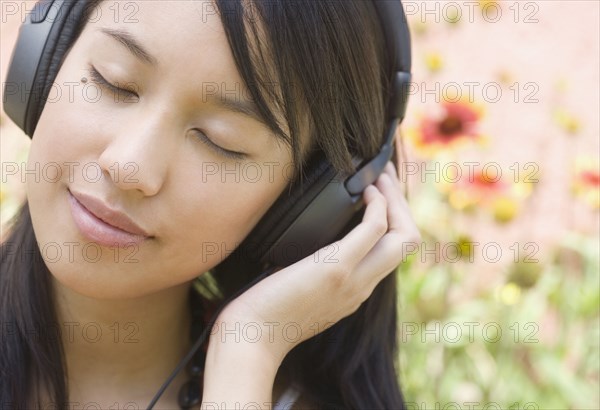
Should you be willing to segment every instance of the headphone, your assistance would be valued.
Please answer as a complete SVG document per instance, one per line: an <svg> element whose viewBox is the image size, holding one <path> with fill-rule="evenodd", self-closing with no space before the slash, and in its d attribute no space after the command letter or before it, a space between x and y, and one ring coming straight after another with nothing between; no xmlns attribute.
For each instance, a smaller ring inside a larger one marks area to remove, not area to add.
<svg viewBox="0 0 600 410"><path fill-rule="evenodd" d="M377 155L369 159L353 158L356 173L347 175L336 172L324 155L318 155L308 163L308 175L300 184L293 182L290 190L283 193L239 246L222 263L237 259L246 261L250 258L263 272L227 300L232 300L261 279L275 271L276 267L290 265L331 243L345 233L364 209L362 194L367 186L375 182L394 153L394 135L405 115L411 77L411 46L409 30L401 0L372 0L381 24L390 61L393 67L386 112L386 126ZM68 51L78 35L77 29L89 3L81 0L40 0L26 17L14 48L5 84L3 101L5 112L28 136L32 137L53 83ZM224 303L189 352L162 386L148 408L152 408L168 385L190 360L203 343L219 312L228 303Z"/></svg>
<svg viewBox="0 0 600 410"><path fill-rule="evenodd" d="M358 171L351 175L343 175L336 172L328 161L322 156L308 163L308 174L301 184L292 183L291 189L282 194L237 249L228 258L247 258L251 256L264 270L269 266L288 266L333 242L343 231L351 220L364 206L361 194L367 186L375 182L394 152L394 137L397 127L405 116L411 73L411 49L409 29L400 0L373 0L374 4L382 26L389 55L393 65L393 74L386 117L386 129L378 154L369 160L353 159ZM28 136L32 137L54 80L57 75L63 60L76 35L76 29L86 9L87 1L43 0L38 2L28 15L20 30L9 67L4 89L4 111Z"/></svg>

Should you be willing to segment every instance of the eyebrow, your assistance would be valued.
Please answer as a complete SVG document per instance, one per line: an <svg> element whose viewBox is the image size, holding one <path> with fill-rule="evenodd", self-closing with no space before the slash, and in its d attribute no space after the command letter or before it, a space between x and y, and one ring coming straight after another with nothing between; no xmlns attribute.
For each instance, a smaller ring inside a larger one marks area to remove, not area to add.
<svg viewBox="0 0 600 410"><path fill-rule="evenodd" d="M120 43L126 47L134 56L146 63L154 66L158 65L158 60L154 57L137 41L133 35L126 31L118 29L105 28L101 28L101 32L115 39Z"/></svg>
<svg viewBox="0 0 600 410"><path fill-rule="evenodd" d="M257 107L254 102L248 100L242 99L241 100L235 97L231 98L226 96L220 96L213 95L205 99L209 102L214 105L226 110L244 115L270 128L263 118L260 114Z"/></svg>
<svg viewBox="0 0 600 410"><path fill-rule="evenodd" d="M210 103L223 109L244 115L270 128L259 112L258 108L254 102L242 99L230 98L226 96L219 98L213 95L207 99ZM100 31L105 34L116 40L123 45L136 57L140 60L152 66L158 65L158 60L150 54L132 34L122 29L101 28Z"/></svg>

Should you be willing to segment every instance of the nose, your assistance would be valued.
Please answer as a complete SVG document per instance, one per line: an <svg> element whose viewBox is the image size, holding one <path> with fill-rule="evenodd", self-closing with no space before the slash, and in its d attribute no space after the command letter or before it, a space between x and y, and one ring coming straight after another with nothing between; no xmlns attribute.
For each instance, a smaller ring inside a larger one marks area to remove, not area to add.
<svg viewBox="0 0 600 410"><path fill-rule="evenodd" d="M144 119L133 121L122 127L115 127L111 132L113 133L98 160L100 167L121 190L139 190L146 196L152 196L158 193L166 180L174 146L174 138L169 138L175 131L173 124L168 117L168 112L161 115L144 115Z"/></svg>

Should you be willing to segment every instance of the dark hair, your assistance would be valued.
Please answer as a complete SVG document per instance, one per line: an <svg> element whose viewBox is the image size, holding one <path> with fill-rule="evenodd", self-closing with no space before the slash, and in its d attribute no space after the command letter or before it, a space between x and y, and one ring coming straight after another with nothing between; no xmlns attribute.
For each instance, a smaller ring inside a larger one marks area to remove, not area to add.
<svg viewBox="0 0 600 410"><path fill-rule="evenodd" d="M352 156L367 158L375 154L383 138L391 66L386 57L383 34L372 2L361 0L311 0L269 1L216 0L216 4L238 69L267 124L290 145L300 178L307 158L318 153L324 154L337 170L352 171ZM373 293L354 313L293 349L286 357L279 370L301 391L301 400L313 408L402 409L404 405L398 379L396 272L391 272L375 289ZM0 322L3 327L0 342L0 404L17 408L26 407L32 397L40 398L35 386L43 386L58 409L67 406L68 390L63 348L59 339L43 332L57 323L53 295L49 272L43 260L34 235L28 204L26 202L13 221L9 238L0 246ZM209 273L222 297L230 296L254 274L253 269L245 269L243 273L224 262ZM283 110L289 133L284 132L272 110L275 105ZM28 325L41 323L39 337L32 337ZM303 132L310 137L310 146L304 151L301 142ZM81 31L88 17L84 15L77 33ZM271 84L275 77L279 86L274 89L265 84ZM208 287L201 276L198 281Z"/></svg>

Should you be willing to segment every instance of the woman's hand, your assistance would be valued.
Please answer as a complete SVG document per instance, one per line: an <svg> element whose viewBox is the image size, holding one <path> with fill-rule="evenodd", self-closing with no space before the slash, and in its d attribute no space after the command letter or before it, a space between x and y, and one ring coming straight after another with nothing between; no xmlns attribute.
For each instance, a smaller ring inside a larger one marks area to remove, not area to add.
<svg viewBox="0 0 600 410"><path fill-rule="evenodd" d="M297 345L356 311L369 296L380 281L400 264L404 257L404 243L420 241L420 234L411 216L410 211L401 189L401 184L394 166L389 161L384 171L374 185L368 186L364 193L366 208L362 222L339 241L267 277L233 300L220 314L213 329L210 343L251 344L268 352L275 366L279 366L288 352Z"/></svg>

